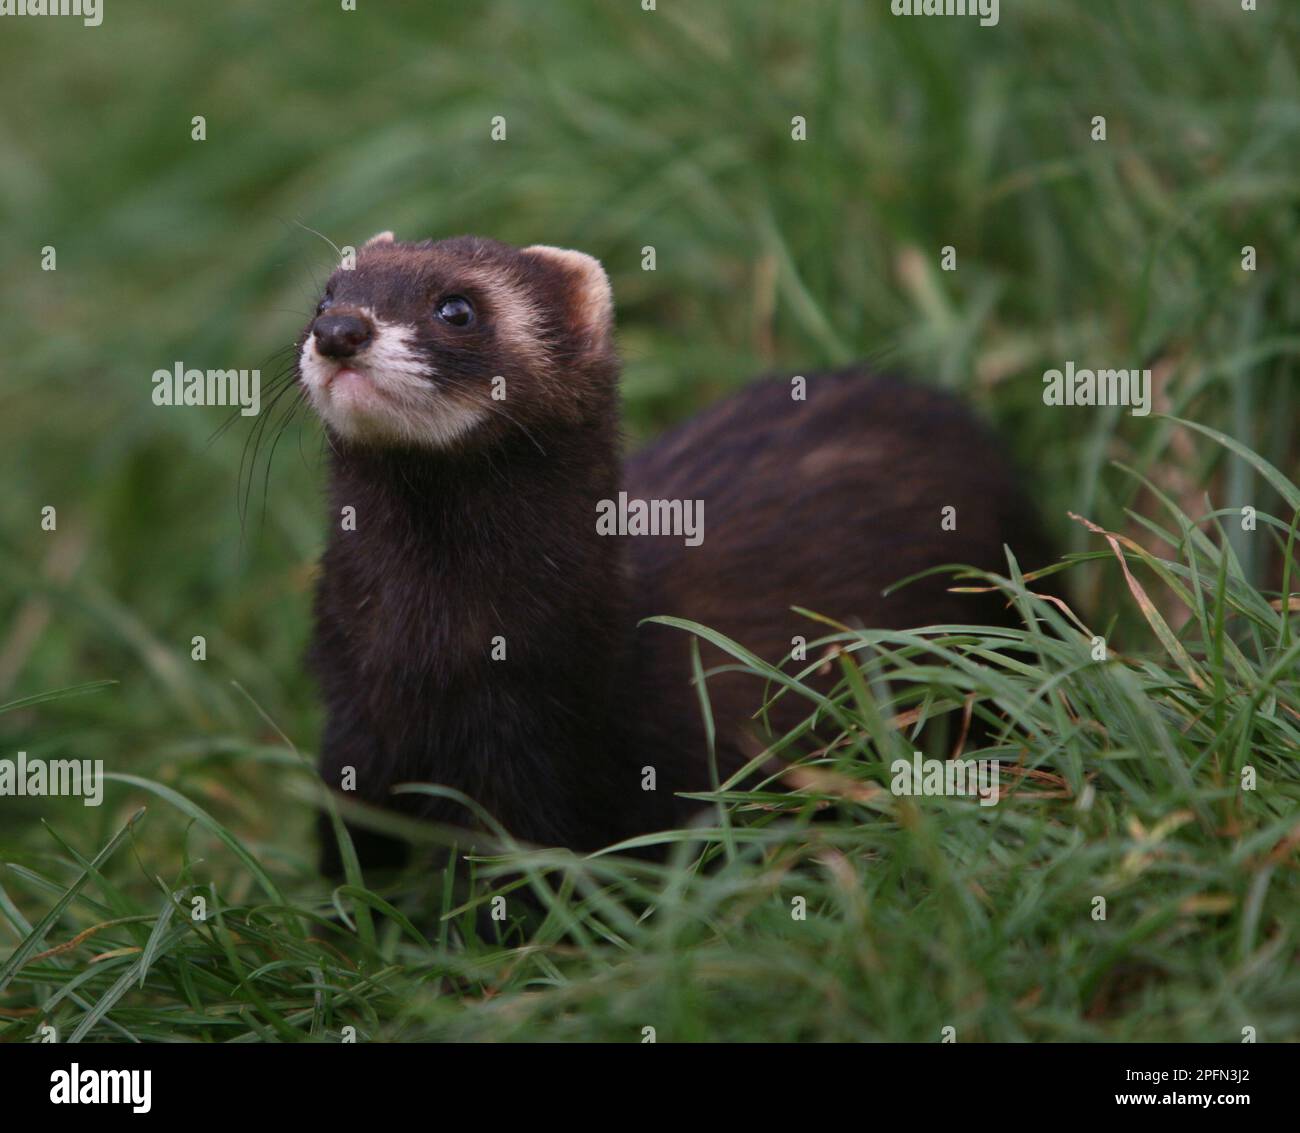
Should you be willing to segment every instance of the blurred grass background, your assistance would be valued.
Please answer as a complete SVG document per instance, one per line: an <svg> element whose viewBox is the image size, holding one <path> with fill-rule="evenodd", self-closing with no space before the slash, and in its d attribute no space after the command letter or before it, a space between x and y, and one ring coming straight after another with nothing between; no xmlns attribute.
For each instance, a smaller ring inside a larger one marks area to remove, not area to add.
<svg viewBox="0 0 1300 1133"><path fill-rule="evenodd" d="M265 381L309 314L339 246L391 227L404 240L464 233L577 247L603 259L616 289L628 432L640 440L762 371L798 373L863 358L966 393L1003 431L1062 550L1096 547L1065 511L1120 529L1142 498L1111 461L1135 467L1196 517L1212 504L1289 513L1248 464L1161 418L1043 407L1041 373L1064 364L1154 367L1158 409L1221 429L1298 479L1297 269L1300 265L1300 8L1274 0L1247 14L1235 0L1003 0L1000 23L889 16L887 0L658 1L449 3L361 1L353 14L333 0L107 0L101 28L70 19L7 18L0 29L0 310L6 346L0 372L0 701L106 678L116 687L0 716L4 755L103 758L110 768L173 781L221 812L266 861L309 870L308 814L279 795L283 745L230 682L237 681L304 750L314 746L320 714L300 662L308 626L310 576L323 531L318 427L298 416L267 467L264 446L246 525L237 506L247 419L213 442L222 410L155 408L150 377L158 367L262 367ZM0 852L33 863L51 848L36 819L52 817L85 853L103 844L141 799L113 787L103 809L6 798ZM1122 649L1137 618L1113 574L1073 572L1079 603ZM154 813L148 851L167 861L182 818ZM1255 584L1271 583L1268 557L1238 536L1237 552ZM938 270L943 246L957 248L958 271ZM195 634L207 637L208 661L189 660ZM1092 116L1107 117L1108 140L1090 140ZM191 141L191 116L206 116L207 141ZM807 118L808 141L791 141L792 116ZM39 270L44 245L57 249L57 272ZM1258 271L1241 270L1243 245L1258 249ZM506 117L508 140L489 140L493 116ZM44 506L58 508L57 533L40 528ZM641 270L643 246L655 246L658 270Z"/></svg>

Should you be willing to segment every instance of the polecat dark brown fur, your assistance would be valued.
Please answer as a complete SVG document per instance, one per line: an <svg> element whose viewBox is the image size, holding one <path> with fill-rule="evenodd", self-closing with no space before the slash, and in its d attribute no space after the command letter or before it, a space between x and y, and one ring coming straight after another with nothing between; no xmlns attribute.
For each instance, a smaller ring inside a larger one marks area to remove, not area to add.
<svg viewBox="0 0 1300 1133"><path fill-rule="evenodd" d="M926 568L958 561L1005 572L1004 542L1026 567L1044 563L1035 523L997 444L959 403L943 394L853 370L811 375L800 400L788 379L756 383L680 427L622 465L611 288L600 263L583 253L546 247L517 248L475 237L402 244L386 232L360 249L354 269L336 271L300 344L300 383L330 435L332 525L317 594L312 661L328 707L319 768L333 788L354 768L355 798L458 825L473 824L465 808L445 799L389 793L398 782L435 782L469 794L520 840L588 849L685 821L694 806L676 795L710 785L706 745L686 634L639 620L659 613L701 621L775 663L788 656L795 635L816 636L792 605L880 628L1005 620L1001 598L952 594L945 578L928 579L883 597L886 586ZM708 681L723 776L754 754L752 716L765 694L760 680L726 673ZM621 491L631 500L702 501L702 537L601 533ZM398 844L354 830L363 865L398 861ZM779 731L806 715L808 707L786 697L770 722ZM337 850L327 829L323 867L338 872ZM956 508L956 531L940 528L944 507ZM646 767L655 768L655 790L643 790ZM722 658L705 648L706 667Z"/></svg>

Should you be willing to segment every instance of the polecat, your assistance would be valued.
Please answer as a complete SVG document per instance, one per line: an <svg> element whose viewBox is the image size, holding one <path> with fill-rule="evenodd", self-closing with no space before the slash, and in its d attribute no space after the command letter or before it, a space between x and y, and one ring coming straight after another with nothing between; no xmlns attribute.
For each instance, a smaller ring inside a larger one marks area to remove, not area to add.
<svg viewBox="0 0 1300 1133"><path fill-rule="evenodd" d="M404 244L385 232L360 249L353 269L335 271L300 342L298 380L325 424L330 444L332 524L315 601L316 627L310 654L328 708L319 769L336 789L350 767L361 800L458 825L473 824L468 811L446 799L389 793L398 782L433 782L460 789L521 840L584 850L683 822L693 807L677 793L709 789L708 753L687 634L640 619L668 614L701 622L777 663L813 628L793 605L880 628L1006 620L1001 598L953 594L938 576L881 596L888 585L930 567L957 562L1005 572L1005 542L1026 566L1042 565L1042 550L1031 513L996 442L955 399L855 369L807 376L803 399L789 379L757 382L673 431L622 464L611 286L599 262L580 252L540 246L519 249L475 236ZM734 672L708 680L721 775L749 759L763 682ZM629 533L610 516L631 501L668 501L666 520L700 501L703 538ZM365 865L396 863L400 844L356 829L353 837ZM784 696L769 719L777 733L807 715L808 706ZM326 826L323 869L338 872L337 848ZM955 508L956 530L940 523L946 507ZM705 667L723 658L705 647Z"/></svg>

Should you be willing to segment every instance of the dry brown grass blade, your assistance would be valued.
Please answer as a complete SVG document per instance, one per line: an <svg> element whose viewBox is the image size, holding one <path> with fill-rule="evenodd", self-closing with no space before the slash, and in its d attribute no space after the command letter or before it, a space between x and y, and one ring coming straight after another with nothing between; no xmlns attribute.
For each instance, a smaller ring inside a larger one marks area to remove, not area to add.
<svg viewBox="0 0 1300 1133"><path fill-rule="evenodd" d="M24 966L31 963L70 951L95 934L107 928L140 920L137 917L110 920L88 927L70 939L49 949L35 954L29 957Z"/></svg>
<svg viewBox="0 0 1300 1133"><path fill-rule="evenodd" d="M1032 589L1028 591L1036 597L1057 607L1084 633L1091 637L1091 632L1065 601L1054 595L1041 593ZM1002 587L992 586L954 586L947 588L950 593L978 594L1002 591ZM1026 584L1036 581L1042 572L1032 572L1022 575ZM1011 599L1007 598L1007 606L1011 606Z"/></svg>
<svg viewBox="0 0 1300 1133"><path fill-rule="evenodd" d="M862 803L872 802L886 792L878 784L861 782L827 769L802 766L789 768L782 775L783 780L795 790L809 790L834 797Z"/></svg>
<svg viewBox="0 0 1300 1133"><path fill-rule="evenodd" d="M1141 611L1166 650L1197 688L1205 692L1209 685L1198 671L1190 655L1181 644L1144 589L1129 569L1121 544L1125 544L1141 557L1146 551L1126 536L1111 532L1072 512L1068 512L1068 516L1092 532L1104 536L1119 562L1127 584Z"/></svg>

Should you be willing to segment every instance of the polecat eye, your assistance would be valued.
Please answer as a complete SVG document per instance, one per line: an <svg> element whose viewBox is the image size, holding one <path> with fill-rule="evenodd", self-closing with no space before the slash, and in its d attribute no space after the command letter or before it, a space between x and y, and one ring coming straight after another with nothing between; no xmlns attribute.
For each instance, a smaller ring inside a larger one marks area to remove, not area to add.
<svg viewBox="0 0 1300 1133"><path fill-rule="evenodd" d="M322 297L318 304L315 312L317 316L321 315L328 307L332 302L332 298L327 295Z"/></svg>
<svg viewBox="0 0 1300 1133"><path fill-rule="evenodd" d="M460 327L469 326L474 320L475 315L473 307L468 300L460 296L451 296L440 301L437 308L437 318L453 326Z"/></svg>

